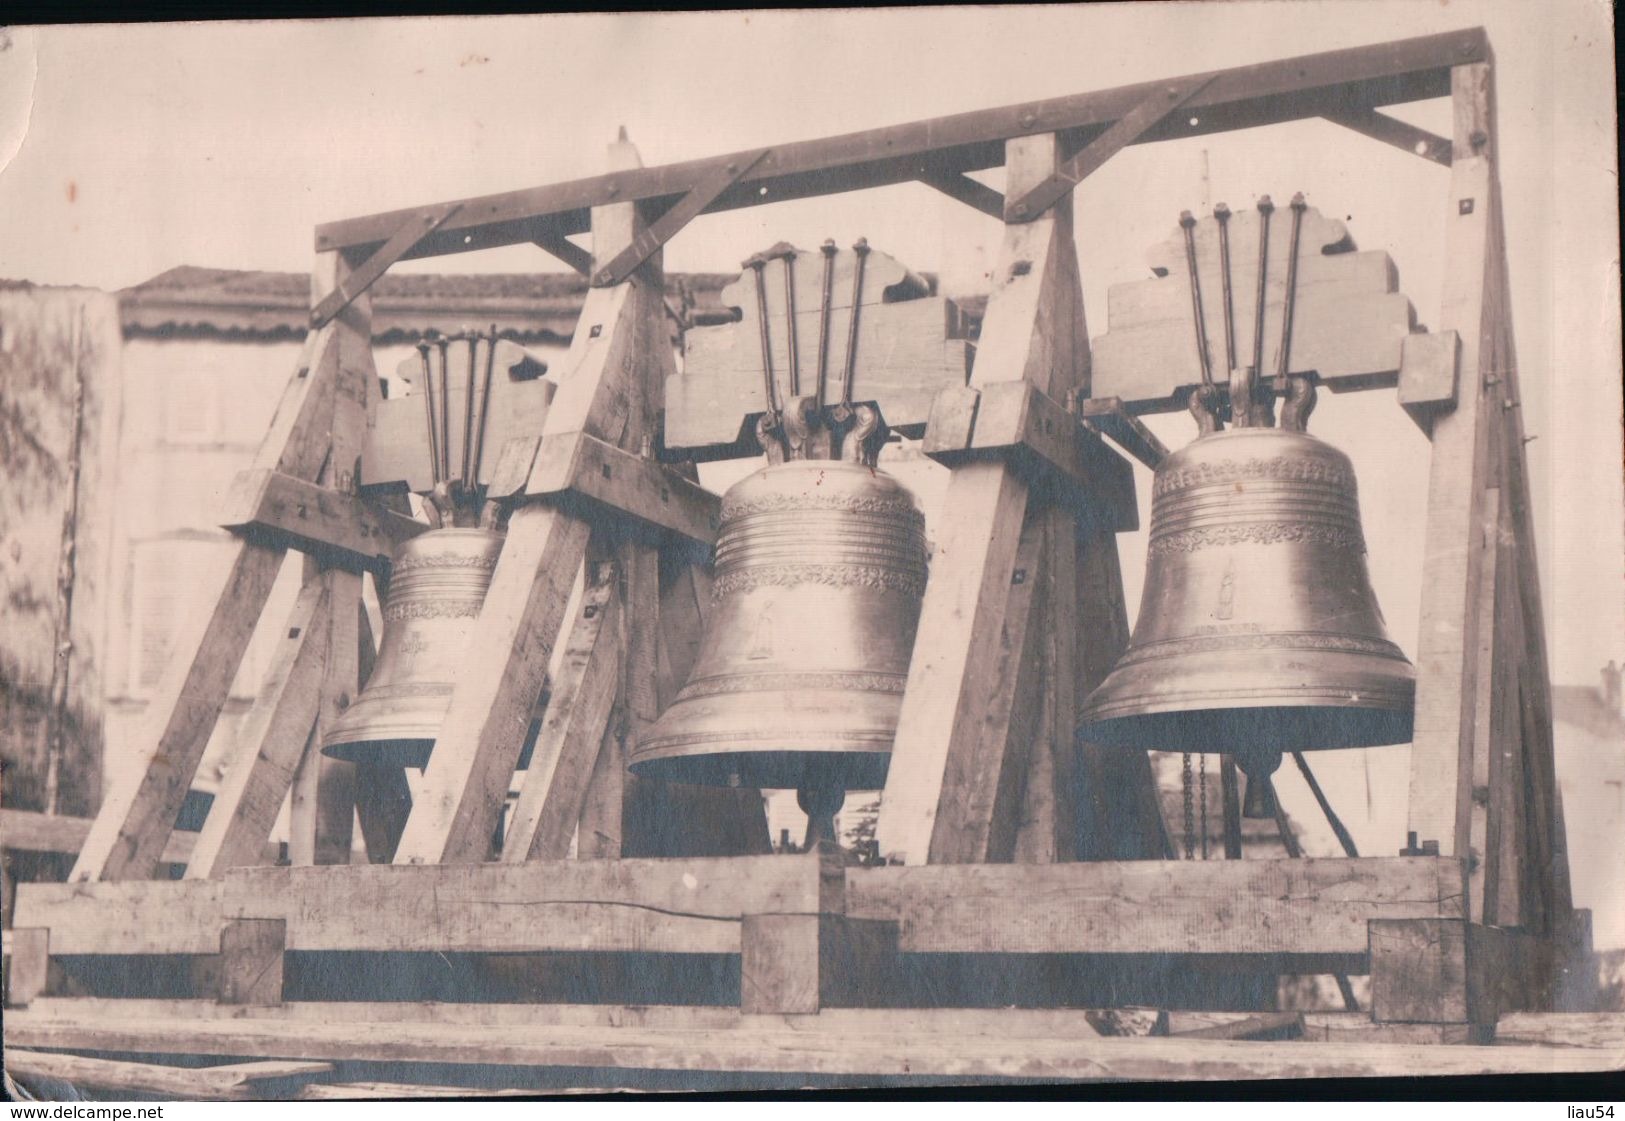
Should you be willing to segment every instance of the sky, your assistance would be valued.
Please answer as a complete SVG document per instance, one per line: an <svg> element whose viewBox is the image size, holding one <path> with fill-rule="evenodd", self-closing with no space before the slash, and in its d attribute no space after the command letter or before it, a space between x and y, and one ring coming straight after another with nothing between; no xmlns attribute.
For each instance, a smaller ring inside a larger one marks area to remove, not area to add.
<svg viewBox="0 0 1625 1121"><path fill-rule="evenodd" d="M318 222L597 174L621 126L650 165L1390 39L1484 26L1496 53L1501 159L1517 339L1553 670L1557 682L1595 684L1606 660L1625 660L1625 504L1621 481L1619 278L1611 8L1599 0L1241 0L1212 2L9 28L0 48L0 277L117 290L179 265L307 271ZM1306 191L1311 204L1344 220L1360 249L1390 252L1422 324L1438 325L1449 170L1319 120L1127 149L1076 190L1078 244L1090 333L1105 333L1107 288L1146 277L1145 251L1174 231L1178 212ZM999 223L917 184L755 208L697 220L667 248L669 270L733 271L744 256L782 239L806 246L864 237L914 268L938 272L949 296L981 288L998 246ZM1429 446L1385 392L1323 398L1312 429L1350 454L1359 473L1374 584L1396 641L1415 655ZM530 246L399 265L401 271L552 271L563 266ZM1393 107L1393 114L1449 136L1448 101ZM1121 539L1131 611L1138 598L1144 535ZM1154 420L1170 447L1195 435L1186 416Z"/></svg>

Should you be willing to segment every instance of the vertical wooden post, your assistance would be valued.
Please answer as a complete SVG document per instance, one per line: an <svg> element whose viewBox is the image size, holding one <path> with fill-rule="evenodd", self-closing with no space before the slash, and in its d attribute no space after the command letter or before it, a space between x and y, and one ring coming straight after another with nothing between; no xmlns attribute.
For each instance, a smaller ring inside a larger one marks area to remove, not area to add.
<svg viewBox="0 0 1625 1121"><path fill-rule="evenodd" d="M8 1007L25 1007L45 991L49 973L49 928L15 928L6 931L11 947L7 962L5 1002Z"/></svg>
<svg viewBox="0 0 1625 1121"><path fill-rule="evenodd" d="M1493 340L1497 327L1490 312L1501 277L1497 259L1501 246L1494 241L1495 173L1488 146L1493 132L1491 67L1487 62L1454 67L1452 76L1455 123L1447 233L1445 296L1440 328L1456 330L1461 341L1461 371L1455 408L1434 419L1417 670L1417 693L1407 826L1421 840L1437 840L1442 856L1468 856L1471 845L1471 796L1475 753L1478 749L1475 724L1480 656L1478 633L1485 553L1471 545L1483 523L1485 491L1490 475L1486 452L1486 379L1493 376Z"/></svg>
<svg viewBox="0 0 1625 1121"><path fill-rule="evenodd" d="M282 919L235 919L226 923L221 932L218 965L218 999L222 1004L274 1005L282 1002L284 952L286 947L286 922Z"/></svg>
<svg viewBox="0 0 1625 1121"><path fill-rule="evenodd" d="M305 562L305 580L324 583L329 600L324 666L316 732L294 781L290 821L289 858L294 865L348 863L351 852L355 806L355 764L323 756L319 747L324 736L359 693L358 614L362 605L360 574L321 566L309 557ZM353 494L359 480L360 457L366 439L377 378L372 352L370 294L363 293L341 310L332 322L338 343L337 383L331 420L331 451L323 480L329 488ZM313 274L313 303L340 286L351 271L351 263L339 252L320 253Z"/></svg>

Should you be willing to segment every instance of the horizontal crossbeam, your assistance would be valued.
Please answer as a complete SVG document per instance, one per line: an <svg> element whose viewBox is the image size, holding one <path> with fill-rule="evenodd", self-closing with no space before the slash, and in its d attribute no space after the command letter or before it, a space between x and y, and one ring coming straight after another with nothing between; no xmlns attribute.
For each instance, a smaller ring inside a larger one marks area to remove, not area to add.
<svg viewBox="0 0 1625 1121"><path fill-rule="evenodd" d="M628 453L585 433L580 432L543 439L525 490L531 497L552 497L567 504L572 500L584 500L708 546L714 544L720 521L720 497L655 460Z"/></svg>
<svg viewBox="0 0 1625 1121"><path fill-rule="evenodd" d="M376 571L385 568L396 544L430 528L425 524L388 510L376 502L322 487L273 470L253 469L239 474L230 493L221 525L257 543L296 550L320 557L327 563L351 571Z"/></svg>
<svg viewBox="0 0 1625 1121"><path fill-rule="evenodd" d="M961 173L1002 165L1006 139L1060 131L1075 148L1088 143L1171 81L1161 80L779 146L703 209L707 213L923 179L946 169ZM1473 29L1305 56L1190 76L1208 83L1179 113L1141 134L1136 142L1151 142L1321 116L1338 106L1374 107L1448 95L1452 66L1487 60L1489 43L1482 29ZM434 256L534 241L543 225L562 236L588 230L591 207L628 201L661 200L668 208L714 172L751 155L737 153L700 160L628 171L464 200L443 225L403 254L405 258ZM393 211L318 226L316 241L320 250L382 245L420 210Z"/></svg>

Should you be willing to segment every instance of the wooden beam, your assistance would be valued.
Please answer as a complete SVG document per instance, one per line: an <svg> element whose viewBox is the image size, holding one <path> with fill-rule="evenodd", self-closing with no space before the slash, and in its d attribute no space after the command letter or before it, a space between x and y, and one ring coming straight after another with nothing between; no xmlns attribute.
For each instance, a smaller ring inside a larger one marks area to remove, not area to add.
<svg viewBox="0 0 1625 1121"><path fill-rule="evenodd" d="M1487 954L1479 942L1485 929L1461 918L1372 919L1370 937L1373 1019L1379 1022L1412 1022L1494 1024L1498 1010L1482 963Z"/></svg>
<svg viewBox="0 0 1625 1121"><path fill-rule="evenodd" d="M1005 199L1002 193L960 172L933 169L920 176L919 181L948 196L1002 222L1005 215Z"/></svg>
<svg viewBox="0 0 1625 1121"><path fill-rule="evenodd" d="M874 999L883 991L877 987L888 969L897 969L897 928L893 922L855 920L840 914L769 914L744 917L741 952L741 1007L744 1014L816 1014L830 1004Z"/></svg>
<svg viewBox="0 0 1625 1121"><path fill-rule="evenodd" d="M581 816L589 782L608 723L618 677L620 602L615 590L617 575L609 566L607 571L585 588L580 611L566 641L563 656L501 855L506 862L565 859Z"/></svg>
<svg viewBox="0 0 1625 1121"><path fill-rule="evenodd" d="M333 1072L333 1064L317 1061L259 1061L198 1067L178 1067L57 1053L6 1049L7 1073L25 1083L42 1078L80 1088L153 1095L180 1100L235 1101L264 1100L267 1085L294 1080L299 1084Z"/></svg>
<svg viewBox="0 0 1625 1121"><path fill-rule="evenodd" d="M1138 461L1154 471L1170 452L1159 438L1136 417L1125 409L1122 400L1116 397L1096 398L1090 397L1080 402L1079 415L1091 426L1110 438Z"/></svg>
<svg viewBox="0 0 1625 1121"><path fill-rule="evenodd" d="M429 525L386 509L372 501L273 471L261 469L241 472L233 482L221 522L222 526L258 543L281 549L294 549L317 557L321 562L355 572L378 571L386 566L397 543L427 530Z"/></svg>
<svg viewBox="0 0 1625 1121"><path fill-rule="evenodd" d="M899 1031L844 1032L834 1039L822 1032L717 1030L702 1032L640 1028L526 1027L524 1031L431 1023L279 1021L258 1019L168 1021L48 1019L26 1010L7 1018L7 1042L17 1047L149 1052L160 1049L184 1053L256 1057L265 1054L318 1060L646 1069L690 1072L714 1089L717 1070L808 1075L901 1075L939 1079L973 1077L1089 1080L1240 1080L1266 1078L1481 1075L1501 1073L1613 1071L1618 1059L1608 1051L1591 1048L1436 1046L1365 1042L1316 1044L1193 1039L1055 1037L1045 1038L945 1033L927 1038Z"/></svg>
<svg viewBox="0 0 1625 1121"><path fill-rule="evenodd" d="M76 853L80 851L93 823L93 819L0 808L0 849L29 852ZM186 864L190 858L199 835L193 832L173 831L168 836L159 862L163 864ZM272 844L261 855L261 859L275 863L278 847Z"/></svg>
<svg viewBox="0 0 1625 1121"><path fill-rule="evenodd" d="M1461 380L1455 409L1434 418L1422 584L1423 615L1419 632L1416 700L1407 828L1421 840L1437 840L1444 855L1465 855L1468 850L1477 676L1478 609L1484 552L1470 547L1483 523L1483 492L1487 483L1485 458L1488 343L1495 329L1488 315L1499 281L1491 235L1494 204L1494 168L1473 138L1487 136L1492 126L1489 65L1479 62L1455 69L1456 143L1447 231L1446 274L1441 328L1457 331L1461 344Z"/></svg>
<svg viewBox="0 0 1625 1121"><path fill-rule="evenodd" d="M261 856L312 732L320 704L320 686L327 643L329 600L326 583L318 579L305 584L281 634L273 660L252 708L241 723L234 752L186 868L187 878L215 878L231 867L255 863Z"/></svg>
<svg viewBox="0 0 1625 1121"><path fill-rule="evenodd" d="M549 253L583 276L591 276L593 271L593 258L590 252L571 241L565 235L548 230L536 232L532 239L536 245Z"/></svg>
<svg viewBox="0 0 1625 1121"><path fill-rule="evenodd" d="M313 329L320 329L367 290L390 266L407 255L410 250L443 224L461 207L461 203L445 203L428 207L401 220L390 236L357 267L336 278L331 290L321 295L311 313L310 322Z"/></svg>
<svg viewBox="0 0 1625 1121"><path fill-rule="evenodd" d="M922 607L913 663L904 695L877 831L880 850L887 858L913 864L942 860L988 859L968 854L967 839L979 835L964 816L983 803L978 793L952 788L948 777L975 773L974 759L1002 758L1009 731L1001 719L987 720L985 683L1001 660L1015 656L1003 648L1020 528L1026 519L1030 487L1013 465L998 461L972 461L956 468L950 477L946 508L957 511L939 540ZM1068 391L1087 357L1069 201L1062 201L1035 222L1006 227L970 387L984 394L997 383L1027 382L1041 392ZM1011 190L1020 190L1054 172L1060 140L1048 136L1010 142L1007 175Z"/></svg>
<svg viewBox="0 0 1625 1121"><path fill-rule="evenodd" d="M1176 1013L1170 1012L1168 1036L1189 1039L1229 1039L1233 1040L1301 1038L1305 1025L1303 1013L1298 1011L1234 1015L1226 1022L1211 1024L1195 1025L1175 1022Z"/></svg>
<svg viewBox="0 0 1625 1121"><path fill-rule="evenodd" d="M1089 140L1170 82L1162 80L775 147L771 153L705 209L711 212L913 180L941 165L971 172L1001 164L1006 140L1069 129ZM1168 121L1140 136L1141 142L1204 134L1320 115L1333 105L1382 105L1445 95L1450 66L1486 60L1489 45L1482 29L1474 29L1281 60L1214 72L1207 86L1186 104L1199 123ZM469 199L443 226L404 256L431 256L535 240L539 219L562 235L585 231L591 207L622 201L675 202L707 174L749 155L741 153L655 168L616 172L587 179ZM317 229L318 249L378 245L422 211L412 209L324 224Z"/></svg>
<svg viewBox="0 0 1625 1121"><path fill-rule="evenodd" d="M49 969L49 930L44 928L19 927L7 930L5 1004L9 1009L28 1006L44 993L48 983Z"/></svg>
<svg viewBox="0 0 1625 1121"><path fill-rule="evenodd" d="M284 953L286 946L286 921L282 919L230 919L220 931L218 998L223 1005L273 1005L282 1003Z"/></svg>
<svg viewBox="0 0 1625 1121"><path fill-rule="evenodd" d="M847 915L899 921L903 952L995 953L1365 954L1368 948L1367 924L1374 919L1460 919L1464 916L1460 862L1429 858L1303 859L1193 862L1146 860L1039 865L956 865L848 870ZM1233 900L1224 922L1214 920L1214 899Z"/></svg>
<svg viewBox="0 0 1625 1121"><path fill-rule="evenodd" d="M1368 107L1351 106L1332 109L1322 114L1325 119L1349 129L1449 168L1452 162L1452 141Z"/></svg>
<svg viewBox="0 0 1625 1121"><path fill-rule="evenodd" d="M746 914L810 914L838 912L840 884L814 857L752 856L671 860L582 860L522 863L238 868L215 880L80 884L19 884L17 921L51 931L51 954L213 954L219 950L219 931L233 919L282 919L288 951L456 952L627 951L686 953L739 953L741 921Z"/></svg>
<svg viewBox="0 0 1625 1121"><path fill-rule="evenodd" d="M525 490L529 496L549 498L590 521L624 515L659 529L669 530L707 547L714 544L720 521L720 497L653 459L626 452L583 432L550 436L542 442Z"/></svg>
<svg viewBox="0 0 1625 1121"><path fill-rule="evenodd" d="M605 287L621 283L694 218L706 210L722 192L745 175L768 155L768 148L737 155L720 166L708 168L681 198L652 223L640 226L633 239L593 273L592 284ZM595 263L600 256L595 246Z"/></svg>
<svg viewBox="0 0 1625 1121"><path fill-rule="evenodd" d="M1029 221L1043 213L1118 152L1135 141L1193 97L1215 79L1209 76L1178 79L1168 82L1162 89L1149 93L1106 129L1058 167L1054 173L1017 196L1008 204L1005 217L1006 221Z"/></svg>

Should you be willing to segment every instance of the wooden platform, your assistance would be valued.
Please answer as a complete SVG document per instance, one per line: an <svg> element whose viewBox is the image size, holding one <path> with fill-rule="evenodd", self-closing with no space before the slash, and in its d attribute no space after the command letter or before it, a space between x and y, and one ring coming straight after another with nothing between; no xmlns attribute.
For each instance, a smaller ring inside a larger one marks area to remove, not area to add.
<svg viewBox="0 0 1625 1121"><path fill-rule="evenodd" d="M1096 1035L1083 1012L1021 1014L932 1011L860 1010L804 1017L746 1017L730 1009L577 1009L566 1006L455 1006L355 1009L357 1018L332 1018L351 1012L326 1006L223 1010L211 1003L130 1004L119 1019L107 1002L56 1001L7 1015L7 1043L22 1047L328 1061L356 1061L673 1071L1064 1080L1233 1080L1284 1078L1602 1072L1625 1067L1625 1051L1615 1047L1416 1045L1366 1042L1259 1042L1195 1038L1104 1038Z"/></svg>

